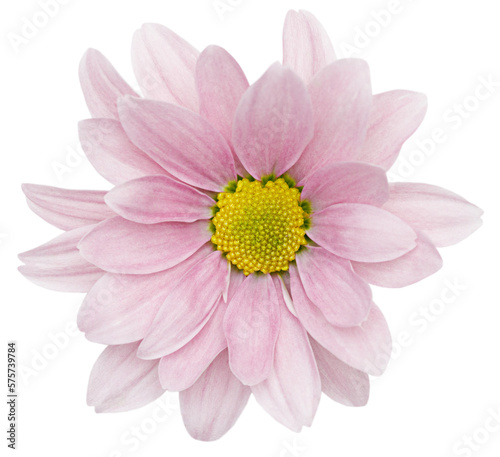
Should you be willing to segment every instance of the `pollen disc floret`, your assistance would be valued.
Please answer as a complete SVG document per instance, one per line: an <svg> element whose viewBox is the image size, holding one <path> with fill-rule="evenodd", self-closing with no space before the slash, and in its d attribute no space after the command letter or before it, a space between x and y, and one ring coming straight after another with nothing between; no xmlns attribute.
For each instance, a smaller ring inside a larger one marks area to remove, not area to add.
<svg viewBox="0 0 500 457"><path fill-rule="evenodd" d="M295 260L295 254L301 246L306 244L304 223L307 216L300 204L300 191L296 188L291 188L283 178L269 180L264 184L260 181L250 181L244 178L238 181L234 193L227 192L218 194L217 206L219 210L212 221L216 230L211 240L219 250L227 253L227 259L247 275L258 271L269 273L288 269L288 262Z"/></svg>

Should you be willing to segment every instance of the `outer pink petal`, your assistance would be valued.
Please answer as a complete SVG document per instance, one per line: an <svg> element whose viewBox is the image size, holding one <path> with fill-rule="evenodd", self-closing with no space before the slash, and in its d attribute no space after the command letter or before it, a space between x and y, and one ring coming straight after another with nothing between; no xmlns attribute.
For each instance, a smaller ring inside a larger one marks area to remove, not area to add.
<svg viewBox="0 0 500 457"><path fill-rule="evenodd" d="M380 262L394 259L403 255L415 248L417 235L413 229L404 221L385 210L369 205L348 203L334 205L312 215L312 226L307 233L311 239L334 254L352 260L368 262Z"/></svg>
<svg viewBox="0 0 500 457"><path fill-rule="evenodd" d="M201 376L193 386L181 392L179 396L181 412L186 428L193 438L204 441L212 441L221 437L233 426L245 407L250 395L250 389L242 384L232 373L228 365L228 353L224 350Z"/></svg>
<svg viewBox="0 0 500 457"><path fill-rule="evenodd" d="M132 47L132 62L135 74L144 95L148 98L156 99L180 105L194 111L198 111L198 101L194 79L196 61L200 53L182 38L166 27L156 24L145 24L139 29L134 36Z"/></svg>
<svg viewBox="0 0 500 457"><path fill-rule="evenodd" d="M94 49L89 49L84 55L80 63L79 74L82 89L87 105L92 117L118 119L117 100L120 96L129 95L138 96L134 90L130 87L118 73L107 59L98 51Z"/></svg>
<svg viewBox="0 0 500 457"><path fill-rule="evenodd" d="M130 98L121 99L119 103L120 117L125 130L132 141L171 174L177 178L191 185L216 192L222 190L228 182L235 179L236 175L231 150L220 133L199 115L180 107L171 104L155 101Z"/></svg>
<svg viewBox="0 0 500 457"><path fill-rule="evenodd" d="M348 327L359 324L364 321L370 309L372 296L370 288L366 283L353 272L349 261L338 257L319 247L309 247L306 252L299 253L296 257L297 268L300 273L300 278L308 297L324 314L327 320L333 324L342 327Z"/></svg>
<svg viewBox="0 0 500 457"><path fill-rule="evenodd" d="M211 244L207 243L188 259L167 270L147 275L131 275L105 274L91 289L84 300L78 314L78 327L86 336L91 341L104 344L125 344L143 339L152 323L157 312L167 296L174 290L184 274L199 261L213 252Z"/></svg>
<svg viewBox="0 0 500 457"><path fill-rule="evenodd" d="M151 224L170 221L175 222L191 222L202 219L210 219L212 215L211 207L215 205L215 201L205 194L188 185L184 184L166 176L149 176L127 182L116 187L105 196L106 204L119 215L126 219L144 224Z"/></svg>
<svg viewBox="0 0 500 457"><path fill-rule="evenodd" d="M276 63L253 85L244 94L236 111L233 128L233 146L242 164L254 178L259 179L274 172L277 177L287 171L297 160L312 137L314 128L311 102L305 86L298 76L291 70L283 67Z"/></svg>
<svg viewBox="0 0 500 457"><path fill-rule="evenodd" d="M19 270L27 279L40 286L54 290L68 292L87 292L104 273L101 269L87 262L80 254L76 246L79 241L94 226L85 226L62 234L50 241L32 250L19 254L19 259L28 265L19 266Z"/></svg>
<svg viewBox="0 0 500 457"><path fill-rule="evenodd" d="M105 192L63 189L54 187L32 184L23 184L22 189L27 199L29 207L44 220L63 230L72 230L86 225L95 224L107 218L113 217L113 212L108 208L104 202L104 198Z"/></svg>
<svg viewBox="0 0 500 457"><path fill-rule="evenodd" d="M227 307L223 300L220 300L216 309L206 324L196 336L184 346L173 353L163 357L160 362L159 369L160 382L164 388L170 391L181 391L191 387L219 353L227 347L226 339L222 327L223 320Z"/></svg>
<svg viewBox="0 0 500 457"><path fill-rule="evenodd" d="M392 166L396 159L404 142L414 133L421 123L425 116L427 108L427 97L423 94L402 90L395 90L375 95L373 99L373 104L370 116L367 135L362 148L355 159L360 161L367 162L377 165L387 170Z"/></svg>
<svg viewBox="0 0 500 457"><path fill-rule="evenodd" d="M160 385L157 372L158 360L147 361L137 358L136 353L139 342L124 345L108 346L97 360L91 372L87 395L87 402L89 406L94 406L97 412L123 412L141 407L153 401L163 394L164 390Z"/></svg>
<svg viewBox="0 0 500 457"><path fill-rule="evenodd" d="M438 251L428 237L421 232L418 233L417 245L413 250L402 256L393 260L379 263L368 263L352 262L353 270L360 276L368 282L375 285L383 287L403 287L417 282L435 273L442 267L443 261Z"/></svg>
<svg viewBox="0 0 500 457"><path fill-rule="evenodd" d="M106 179L113 184L117 184L148 175L166 174L166 171L139 149L129 140L120 123L110 119L88 119L79 122L79 136L82 147L87 157L96 170Z"/></svg>
<svg viewBox="0 0 500 457"><path fill-rule="evenodd" d="M383 206L387 210L406 221L416 229L425 233L437 247L443 247L455 244L461 241L478 229L482 224L481 218L483 211L460 196L448 190L433 185L418 183L391 183L390 188L390 200Z"/></svg>
<svg viewBox="0 0 500 457"><path fill-rule="evenodd" d="M87 235L80 242L78 246L83 257L92 263L109 272L129 274L148 274L167 269L176 265L190 256L212 237L207 221L199 221L191 223L170 222L148 225L140 224L116 217L99 224Z"/></svg>
<svg viewBox="0 0 500 457"><path fill-rule="evenodd" d="M247 79L241 68L233 57L226 51L218 46L210 45L202 52L197 62L196 69L196 83L200 101L200 115L209 121L225 138L228 144L232 145L232 128L234 115L240 99L249 86ZM237 173L241 176L245 176L246 172L236 155L233 153Z"/></svg>
<svg viewBox="0 0 500 457"><path fill-rule="evenodd" d="M280 326L280 313L277 295L272 279L269 275L249 275L235 293L229 304L224 320L224 329L229 350L229 359L232 372L246 385L254 385L266 379L272 368L274 349Z"/></svg>
<svg viewBox="0 0 500 457"><path fill-rule="evenodd" d="M317 74L309 86L309 92L312 100L315 124L314 137L289 173L300 185L304 183L304 179L317 170L333 162L339 162L352 161L363 143L365 137L372 100L371 86L368 65L364 61L357 59L340 59L326 67Z"/></svg>
<svg viewBox="0 0 500 457"><path fill-rule="evenodd" d="M383 373L389 361L392 348L390 332L384 317L378 308L373 303L366 320L358 326L343 328L334 326L329 323L322 312L314 305L305 292L295 265L290 265L291 291L294 304L299 320L311 336L330 352L348 365L372 375L379 375Z"/></svg>
<svg viewBox="0 0 500 457"><path fill-rule="evenodd" d="M313 78L322 68L336 60L334 49L328 36L325 30L318 20L309 12L302 10L298 12L290 10L286 17L283 33L283 65L289 65L308 84Z"/></svg>
<svg viewBox="0 0 500 457"><path fill-rule="evenodd" d="M320 345L314 339L310 338L310 342L313 349L321 379L321 386L324 393L335 401L348 406L365 406L368 400L370 388L369 379L367 374L344 363Z"/></svg>
<svg viewBox="0 0 500 457"><path fill-rule="evenodd" d="M251 387L256 399L267 412L279 422L297 433L304 426L311 426L321 395L321 381L315 359L306 332L300 323L288 310L284 302L280 287L277 291L280 297L281 323L278 339L276 343L275 356L273 368L268 378L263 382Z"/></svg>
<svg viewBox="0 0 500 457"><path fill-rule="evenodd" d="M301 195L301 199L310 201L313 211L319 211L335 204L342 203L359 203L380 206L389 199L389 189L386 174L382 169L368 164L348 162L330 164L316 171L306 179Z"/></svg>
<svg viewBox="0 0 500 457"><path fill-rule="evenodd" d="M140 347L138 353L141 358L150 359L162 357L176 351L185 345L197 335L213 314L222 296L223 291L227 288L228 274L228 263L218 250L207 256L186 272L178 284L166 298L159 310Z"/></svg>

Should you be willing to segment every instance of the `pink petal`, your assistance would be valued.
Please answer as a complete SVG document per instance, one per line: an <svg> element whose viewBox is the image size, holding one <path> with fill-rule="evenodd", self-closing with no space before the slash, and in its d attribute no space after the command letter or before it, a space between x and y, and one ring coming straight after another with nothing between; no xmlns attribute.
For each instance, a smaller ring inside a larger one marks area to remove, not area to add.
<svg viewBox="0 0 500 457"><path fill-rule="evenodd" d="M402 90L394 90L373 96L373 105L370 115L367 135L362 148L357 156L356 160L375 164L387 170L393 165L403 144L415 131L424 119L427 108L427 97L423 94Z"/></svg>
<svg viewBox="0 0 500 457"><path fill-rule="evenodd" d="M19 266L19 270L27 279L40 286L53 290L68 292L87 292L104 273L101 269L87 262L80 254L76 246L79 241L94 226L85 226L62 234L50 241L32 250L19 254L19 259L28 265Z"/></svg>
<svg viewBox="0 0 500 457"><path fill-rule="evenodd" d="M88 292L93 286L102 276L104 272L93 265L87 263L84 265L68 265L64 267L48 267L45 265L24 265L17 267L21 274L27 279L38 286L57 291L64 292Z"/></svg>
<svg viewBox="0 0 500 457"><path fill-rule="evenodd" d="M428 237L421 232L417 232L418 236L417 241L417 245L414 249L400 257L393 260L379 263L368 263L352 262L353 269L357 274L368 282L375 285L383 287L404 287L415 283L435 273L442 267L443 261L438 251Z"/></svg>
<svg viewBox="0 0 500 457"><path fill-rule="evenodd" d="M245 407L250 395L250 389L242 384L231 372L228 365L228 354L225 350L214 360L210 366L201 376L195 384L186 390L182 391L179 396L181 412L186 429L193 438L204 441L212 441L221 437L233 426Z"/></svg>
<svg viewBox="0 0 500 457"><path fill-rule="evenodd" d="M361 147L365 138L372 101L370 78L368 66L362 59L340 59L326 67L318 73L310 84L309 91L312 100L315 123L314 137L289 173L300 185L304 184L304 179L317 170L333 162L339 162L352 161Z"/></svg>
<svg viewBox="0 0 500 457"><path fill-rule="evenodd" d="M126 219L144 224L152 224L160 222L191 222L202 219L210 219L212 215L211 207L215 205L215 201L205 194L188 185L179 182L166 176L148 176L124 183L116 187L105 196L106 204L119 215Z"/></svg>
<svg viewBox="0 0 500 457"><path fill-rule="evenodd" d="M412 227L425 233L437 247L443 247L455 244L461 241L478 229L482 224L481 218L483 211L460 196L448 190L433 185L418 183L391 183L390 188L390 198L383 208L409 223Z"/></svg>
<svg viewBox="0 0 500 457"><path fill-rule="evenodd" d="M392 349L390 332L384 317L378 308L373 303L366 320L357 326L344 328L335 326L328 322L323 313L312 302L307 296L295 265L290 265L292 299L300 321L310 335L324 347L345 363L359 370L375 376L382 374L388 363Z"/></svg>
<svg viewBox="0 0 500 457"><path fill-rule="evenodd" d="M228 144L232 144L232 130L233 120L239 101L249 85L244 73L236 61L227 51L217 46L211 45L202 52L197 62L196 69L196 78L197 88L200 100L200 115L209 121L224 137ZM247 174L236 155L233 153L237 173L242 177Z"/></svg>
<svg viewBox="0 0 500 457"><path fill-rule="evenodd" d="M245 169L255 178L259 180L264 176L273 173L278 177L289 169L297 160L313 136L313 116L311 102L305 86L298 76L291 70L283 67L276 63L253 85L244 94L236 111L233 128L233 144L236 152Z"/></svg>
<svg viewBox="0 0 500 457"><path fill-rule="evenodd" d="M91 289L84 300L78 314L78 326L90 341L103 344L125 344L143 339L152 323L157 312L167 296L174 290L184 274L199 261L213 252L212 243L207 243L188 259L167 270L147 275L133 275L105 274Z"/></svg>
<svg viewBox="0 0 500 457"><path fill-rule="evenodd" d="M312 215L312 226L307 233L311 239L334 254L352 260L368 262L380 262L397 258L412 250L416 245L417 236L413 229L405 222L387 211L370 205L348 203L334 205Z"/></svg>
<svg viewBox="0 0 500 457"><path fill-rule="evenodd" d="M23 184L22 189L27 199L29 208L46 221L63 230L72 230L86 225L95 224L107 218L113 217L114 213L108 208L104 202L104 198L105 192L97 191L73 190L33 184Z"/></svg>
<svg viewBox="0 0 500 457"><path fill-rule="evenodd" d="M296 432L300 431L303 426L311 426L321 395L321 381L315 359L306 332L300 323L288 310L284 302L280 289L276 290L280 296L281 324L278 339L276 343L275 356L273 368L268 378L263 382L252 387L252 391L257 401L274 419Z"/></svg>
<svg viewBox="0 0 500 457"><path fill-rule="evenodd" d="M233 373L246 385L254 385L266 379L272 368L274 348L280 327L280 313L277 295L272 279L269 275L252 275L248 276L236 292L230 302L224 320L224 329L229 350L229 362Z"/></svg>
<svg viewBox="0 0 500 457"><path fill-rule="evenodd" d="M171 267L186 259L211 238L211 234L207 221L199 221L191 223L170 222L148 225L140 224L123 219L119 217L115 217L99 224L87 235L82 239L78 246L83 257L92 263L109 272L129 274L147 274L157 272Z"/></svg>
<svg viewBox="0 0 500 457"><path fill-rule="evenodd" d="M240 286L244 281L247 277L240 270L235 267L231 267L230 276L230 281L228 287L227 295L224 302L229 303Z"/></svg>
<svg viewBox="0 0 500 457"><path fill-rule="evenodd" d="M139 29L134 36L132 47L132 62L137 80L145 97L159 100L180 105L194 111L198 111L198 102L194 79L196 61L200 53L183 39L168 28L157 24L145 24Z"/></svg>
<svg viewBox="0 0 500 457"><path fill-rule="evenodd" d="M336 60L335 52L326 31L320 23L312 14L307 11L301 10L298 12L290 10L286 17L283 33L283 65L288 65L308 84L321 69Z"/></svg>
<svg viewBox="0 0 500 457"><path fill-rule="evenodd" d="M139 342L124 345L108 346L98 358L91 372L87 395L87 402L89 406L94 406L97 412L120 412L127 411L141 407L153 401L162 395L164 391L159 382L157 371L158 360L141 360L136 355Z"/></svg>
<svg viewBox="0 0 500 457"><path fill-rule="evenodd" d="M349 162L334 163L317 170L306 179L301 195L301 199L310 201L313 211L320 211L332 205L340 203L360 203L380 206L389 199L389 189L386 174L382 169L368 164Z"/></svg>
<svg viewBox="0 0 500 457"><path fill-rule="evenodd" d="M198 187L216 192L222 190L228 182L235 179L236 175L231 151L221 134L199 115L174 105L156 101L125 98L119 101L120 117L125 130L132 141L171 174L186 183Z"/></svg>
<svg viewBox="0 0 500 457"><path fill-rule="evenodd" d="M310 247L304 252L299 253L296 257L297 268L300 273L300 279L309 298L324 314L327 320L334 325L342 327L348 327L360 324L366 317L371 306L371 291L369 286L353 272L349 262L332 254L320 247Z"/></svg>
<svg viewBox="0 0 500 457"><path fill-rule="evenodd" d="M88 119L79 122L79 136L82 147L87 157L97 172L114 185L144 176L166 174L166 171L139 149L129 140L120 123L110 119Z"/></svg>
<svg viewBox="0 0 500 457"><path fill-rule="evenodd" d="M80 63L79 74L82 89L87 105L92 117L118 119L117 100L120 96L127 95L138 96L134 90L128 85L111 64L100 52L94 49L89 49L84 55Z"/></svg>
<svg viewBox="0 0 500 457"><path fill-rule="evenodd" d="M227 286L228 276L228 263L218 250L207 256L186 272L178 284L165 299L146 335L139 349L138 354L141 358L150 359L162 357L176 351L185 345L197 335L213 314L222 295Z"/></svg>
<svg viewBox="0 0 500 457"><path fill-rule="evenodd" d="M367 374L344 363L320 345L314 339L310 338L310 341L316 360L321 379L321 386L324 393L335 401L347 406L365 406L368 400L370 388L369 379Z"/></svg>
<svg viewBox="0 0 500 457"><path fill-rule="evenodd" d="M163 357L160 362L159 369L160 382L164 388L170 391L181 391L191 387L212 362L217 355L227 347L226 339L222 327L223 320L227 307L223 300L220 300L214 312L206 324L196 336L184 346L173 353Z"/></svg>

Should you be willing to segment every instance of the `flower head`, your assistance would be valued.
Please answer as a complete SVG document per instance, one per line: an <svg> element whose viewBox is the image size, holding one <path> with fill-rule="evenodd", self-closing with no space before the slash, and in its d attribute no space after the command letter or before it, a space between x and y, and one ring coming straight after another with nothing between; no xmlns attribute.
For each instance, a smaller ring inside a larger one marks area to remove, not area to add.
<svg viewBox="0 0 500 457"><path fill-rule="evenodd" d="M373 303L370 286L403 287L435 273L443 264L437 248L459 242L480 227L481 210L452 192L428 184L388 183L386 173L395 160L404 141L415 131L425 115L426 99L422 94L400 90L372 95L367 63L358 59L337 59L325 30L309 12L289 12L284 28L284 61L273 65L251 86L235 60L225 50L212 45L200 53L167 28L147 23L133 38L133 64L143 98L130 87L98 51L88 50L79 68L82 87L92 118L79 123L80 136L90 163L115 187L109 191L76 191L36 185L23 186L32 211L65 232L41 247L21 254L21 272L33 282L55 290L87 293L78 316L78 324L89 340L109 345L98 359L91 374L87 400L98 412L125 411L151 402L167 390L180 392L181 410L186 427L193 437L207 441L219 438L235 423L251 394L277 420L294 431L311 424L322 392L336 401L353 407L365 404L369 395L369 375L380 375L387 365L392 341L381 310Z"/></svg>

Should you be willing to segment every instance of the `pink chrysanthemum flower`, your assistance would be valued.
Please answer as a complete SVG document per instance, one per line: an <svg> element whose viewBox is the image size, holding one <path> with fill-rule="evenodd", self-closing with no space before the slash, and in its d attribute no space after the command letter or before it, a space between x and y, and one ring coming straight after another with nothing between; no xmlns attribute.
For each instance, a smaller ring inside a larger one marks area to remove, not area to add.
<svg viewBox="0 0 500 457"><path fill-rule="evenodd" d="M368 66L360 59L337 59L324 29L309 12L289 12L284 28L284 61L273 65L251 87L235 60L225 50L212 45L200 53L169 29L148 23L133 39L133 66L144 97L137 95L98 51L88 50L79 69L84 95L93 118L80 123L80 138L89 159L99 173L116 186L110 191L76 191L36 185L23 186L32 211L66 232L44 245L20 255L23 275L37 284L60 291L88 292L78 315L78 325L90 341L109 345L98 359L91 374L87 401L99 412L124 411L147 404L167 390L180 392L181 413L190 435L201 440L217 440L234 424L252 393L268 414L295 432L311 424L322 392L336 401L351 406L365 405L369 395L369 375L381 375L389 359L391 340L384 316L373 302L369 284L386 287L404 287L437 272L443 262L436 248L459 242L480 227L482 211L454 193L432 185L407 183L388 184L385 171L393 164L402 145L422 121L426 108L426 96L401 89L372 96Z"/></svg>

